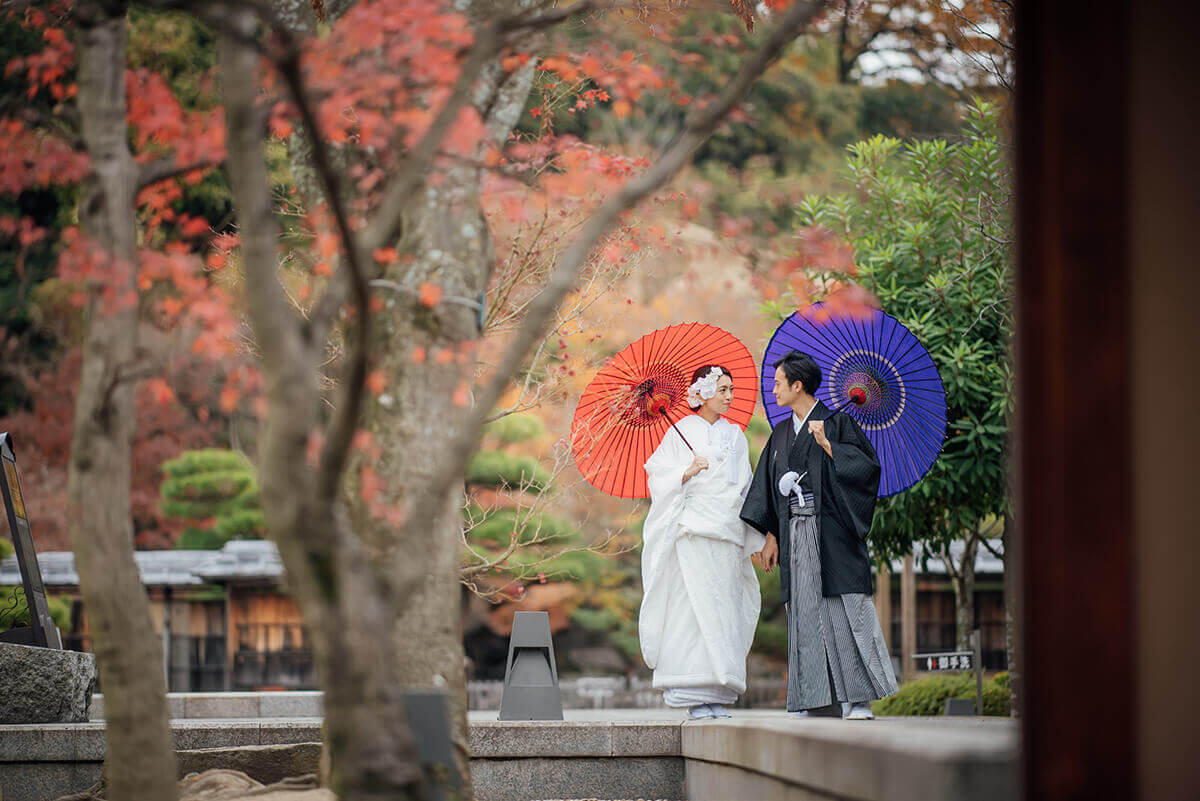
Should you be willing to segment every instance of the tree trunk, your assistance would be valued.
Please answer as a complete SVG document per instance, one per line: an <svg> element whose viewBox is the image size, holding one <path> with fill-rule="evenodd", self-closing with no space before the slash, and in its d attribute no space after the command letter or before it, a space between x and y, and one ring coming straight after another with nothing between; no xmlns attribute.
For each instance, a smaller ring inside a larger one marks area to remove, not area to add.
<svg viewBox="0 0 1200 801"><path fill-rule="evenodd" d="M901 584L901 606L902 628L901 637L902 681L910 681L916 677L916 667L915 656L918 646L916 634L917 616L917 599L914 560L911 553L904 556Z"/></svg>
<svg viewBox="0 0 1200 801"><path fill-rule="evenodd" d="M136 238L133 208L138 172L128 147L125 94L126 21L124 3L87 2L79 5L79 113L92 171L83 188L79 212L82 231L106 251L114 292L93 297L87 307L82 371L76 404L68 483L70 532L106 703L105 766L108 798L118 801L173 799L176 793L176 769L166 701L162 650L151 620L148 601L134 557L130 494L135 382L131 375L137 355L138 308L135 260Z"/></svg>
<svg viewBox="0 0 1200 801"><path fill-rule="evenodd" d="M955 595L956 613L956 650L971 650L971 634L975 626L975 608L974 599L975 577L975 559L979 544L979 533L973 533L966 536L963 553L958 564L949 570ZM948 568L951 568L952 559L947 548L943 556Z"/></svg>
<svg viewBox="0 0 1200 801"><path fill-rule="evenodd" d="M839 39L837 49L837 60L838 84L849 84L849 74L854 62L851 56L848 40L850 24L851 4L850 0L844 0L839 31Z"/></svg>
<svg viewBox="0 0 1200 801"><path fill-rule="evenodd" d="M456 359L443 363L434 356L445 349L455 350L481 336L478 311L464 305L443 303L431 310L410 295L388 294L374 325L375 365L389 378L388 392L367 402L362 426L372 433L383 454L374 467L391 484L391 501L403 507L411 491L426 492L432 480L431 470L459 433L453 421L466 415L467 408L446 404L472 377ZM465 660L462 643L462 590L460 578L462 484L439 488L443 512L439 524L414 541L396 542L394 525L371 513L349 482L353 527L386 554L406 598L396 611L393 629L397 650L404 655L398 666L401 681L408 686L446 688L451 705L451 728L460 772L470 786ZM402 250L414 260L390 265L382 277L412 288L425 280L440 285L447 295L471 299L483 297L493 265L492 242L480 201L480 170L465 163L448 169L437 186L428 186L415 200L405 217ZM474 104L489 111L485 120L494 142L502 142L516 123L532 83L533 69L522 70L500 85L498 63L485 72ZM429 356L419 365L411 358L414 348L421 347Z"/></svg>
<svg viewBox="0 0 1200 801"><path fill-rule="evenodd" d="M311 633L325 705L325 742L332 767L330 785L343 801L425 798L424 784L407 719L397 657L390 638L392 611L386 608L386 593L339 509L339 499L317 491L323 482L305 457L310 435L314 432L323 400L317 371L325 356L325 342L311 339L284 295L277 276L277 228L272 216L267 179L263 112L255 106L259 86L245 77L258 75L259 59L253 50L223 35L221 42L221 65L229 148L229 169L245 259L247 308L266 377L268 412L260 443L260 480L264 511L272 537L278 542L291 588ZM249 11L237 11L231 23L244 35L253 32L256 22Z"/></svg>

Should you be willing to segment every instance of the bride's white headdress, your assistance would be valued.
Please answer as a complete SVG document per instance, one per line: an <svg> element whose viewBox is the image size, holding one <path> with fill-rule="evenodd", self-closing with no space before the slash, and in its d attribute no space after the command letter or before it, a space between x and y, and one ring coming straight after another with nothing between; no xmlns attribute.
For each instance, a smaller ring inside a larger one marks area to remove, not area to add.
<svg viewBox="0 0 1200 801"><path fill-rule="evenodd" d="M703 401L713 397L716 393L719 380L723 374L721 368L713 366L707 374L701 377L689 386L687 400L689 407L696 409L702 405Z"/></svg>

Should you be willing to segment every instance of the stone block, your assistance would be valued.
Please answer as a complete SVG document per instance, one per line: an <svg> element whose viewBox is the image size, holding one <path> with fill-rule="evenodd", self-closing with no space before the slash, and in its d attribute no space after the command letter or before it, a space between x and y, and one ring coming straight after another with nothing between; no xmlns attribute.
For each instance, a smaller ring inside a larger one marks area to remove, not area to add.
<svg viewBox="0 0 1200 801"><path fill-rule="evenodd" d="M321 747L319 742L282 745L265 745L177 751L177 758L180 778L192 773L200 773L210 769L224 769L241 771L257 781L269 785L289 777L318 773Z"/></svg>
<svg viewBox="0 0 1200 801"><path fill-rule="evenodd" d="M677 722L654 722L650 723L612 723L612 755L617 757L636 756L679 756L681 752L681 725Z"/></svg>
<svg viewBox="0 0 1200 801"><path fill-rule="evenodd" d="M0 643L0 724L84 722L88 720L88 710L96 682L95 656L87 653Z"/></svg>
<svg viewBox="0 0 1200 801"><path fill-rule="evenodd" d="M264 718L282 718L319 717L323 715L323 697L320 691L290 691L288 692L267 692L259 693L259 715Z"/></svg>
<svg viewBox="0 0 1200 801"><path fill-rule="evenodd" d="M472 759L472 775L477 801L525 801L544 798L659 799L678 801L684 798L684 766L681 758L583 758Z"/></svg>
<svg viewBox="0 0 1200 801"><path fill-rule="evenodd" d="M172 726L174 739L174 749L179 750L186 750L254 745L260 744L260 733L258 720L224 719L226 720L212 719L196 721L175 721Z"/></svg>
<svg viewBox="0 0 1200 801"><path fill-rule="evenodd" d="M180 717L188 719L205 719L256 718L260 716L258 693L193 693L184 697L184 711Z"/></svg>
<svg viewBox="0 0 1200 801"><path fill-rule="evenodd" d="M612 753L612 724L577 721L489 721L474 722L470 728L470 744L472 755L480 757L544 757L607 756Z"/></svg>
<svg viewBox="0 0 1200 801"><path fill-rule="evenodd" d="M763 775L732 766L705 762L697 760L687 760L685 790L688 801L728 801L732 799L753 799L757 801L842 801L842 797L837 797L803 787L779 781L776 777Z"/></svg>
<svg viewBox="0 0 1200 801"><path fill-rule="evenodd" d="M322 719L313 718L279 719L262 718L258 720L259 732L259 743L263 745L275 745L317 742L322 741Z"/></svg>
<svg viewBox="0 0 1200 801"><path fill-rule="evenodd" d="M88 712L88 719L91 721L100 721L104 719L104 705L102 693L95 693L92 697Z"/></svg>
<svg viewBox="0 0 1200 801"><path fill-rule="evenodd" d="M953 801L969 798L973 801L1006 801L1017 797L1017 745L1015 728L1007 721L990 722L888 719L873 721L769 718L751 713L725 721L687 723L682 726L682 753L687 758L732 766L772 777L792 786L818 789L830 796L865 801Z"/></svg>
<svg viewBox="0 0 1200 801"><path fill-rule="evenodd" d="M0 764L0 798L4 801L43 801L86 790L99 782L102 769L101 763L55 762L51 763Z"/></svg>

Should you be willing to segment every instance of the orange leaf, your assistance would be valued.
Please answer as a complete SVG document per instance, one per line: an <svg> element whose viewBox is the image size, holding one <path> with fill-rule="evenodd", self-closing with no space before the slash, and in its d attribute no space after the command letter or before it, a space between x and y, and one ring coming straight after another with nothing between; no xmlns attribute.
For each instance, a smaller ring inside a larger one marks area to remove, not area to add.
<svg viewBox="0 0 1200 801"><path fill-rule="evenodd" d="M395 261L398 255L396 249L389 247L384 248L375 249L372 255L375 260L380 263L389 263Z"/></svg>
<svg viewBox="0 0 1200 801"><path fill-rule="evenodd" d="M289 137L293 131L293 126L291 122L285 118L273 117L270 121L270 129L273 135L281 139L285 139Z"/></svg>
<svg viewBox="0 0 1200 801"><path fill-rule="evenodd" d="M423 347L418 345L413 348L411 359L416 364L421 364L425 362L426 358L426 349Z"/></svg>
<svg viewBox="0 0 1200 801"><path fill-rule="evenodd" d="M184 237L193 237L205 235L209 232L210 228L208 221L201 217L190 217L187 221L181 228L181 232Z"/></svg>
<svg viewBox="0 0 1200 801"><path fill-rule="evenodd" d="M147 390L152 398L160 405L165 405L175 398L175 394L164 378L150 378L145 385Z"/></svg>
<svg viewBox="0 0 1200 801"><path fill-rule="evenodd" d="M443 292L440 286L426 282L418 286L418 291L420 302L424 305L431 308L435 306L440 302Z"/></svg>
<svg viewBox="0 0 1200 801"><path fill-rule="evenodd" d="M386 385L386 379L384 373L379 370L374 370L369 373L366 379L366 387L373 395L380 395L385 391Z"/></svg>
<svg viewBox="0 0 1200 801"><path fill-rule="evenodd" d="M381 487L381 483L378 473L369 465L363 465L360 470L360 492L362 499L368 503L373 502L377 496Z"/></svg>
<svg viewBox="0 0 1200 801"><path fill-rule="evenodd" d="M222 410L227 413L231 413L236 408L239 398L239 394L236 388L227 384L222 390L219 397L219 405Z"/></svg>

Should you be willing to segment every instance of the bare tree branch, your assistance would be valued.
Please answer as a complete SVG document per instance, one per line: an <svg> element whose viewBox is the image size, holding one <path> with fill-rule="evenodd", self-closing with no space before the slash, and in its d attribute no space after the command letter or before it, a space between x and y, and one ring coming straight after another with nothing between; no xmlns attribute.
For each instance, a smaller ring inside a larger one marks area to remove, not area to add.
<svg viewBox="0 0 1200 801"><path fill-rule="evenodd" d="M137 178L137 188L140 190L155 183L181 176L190 172L219 166L221 162L217 160L204 160L192 163L179 164L173 156L153 161L144 163L139 166Z"/></svg>

